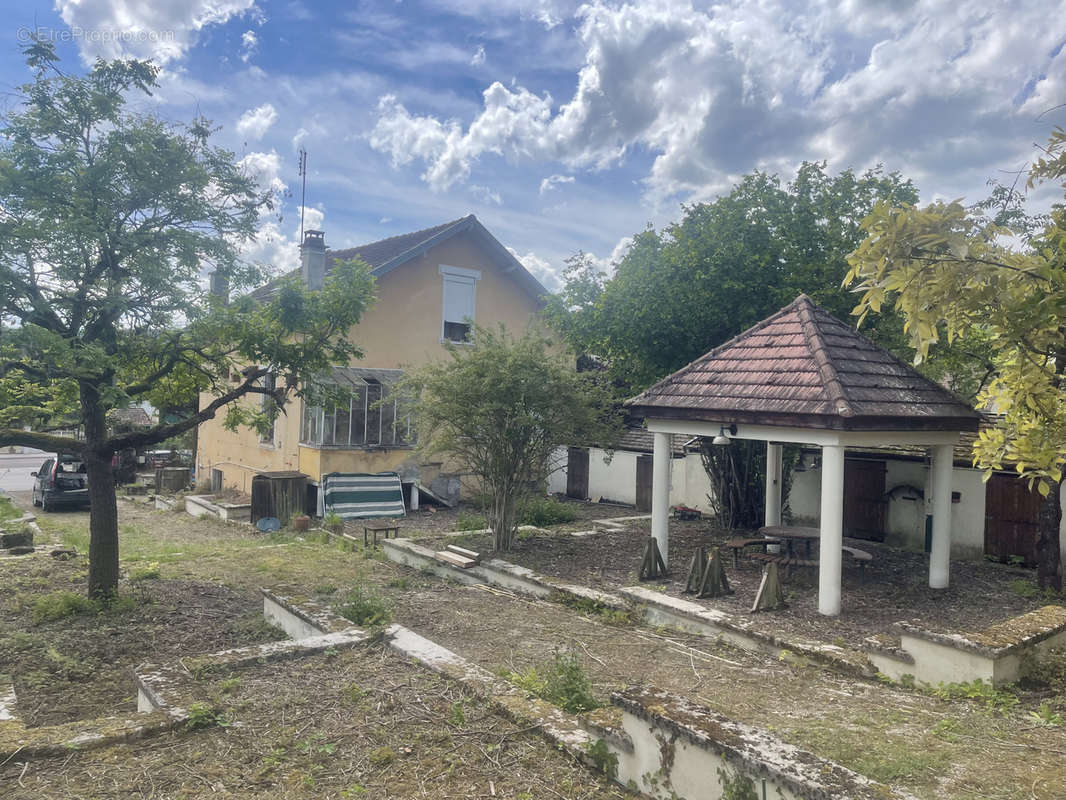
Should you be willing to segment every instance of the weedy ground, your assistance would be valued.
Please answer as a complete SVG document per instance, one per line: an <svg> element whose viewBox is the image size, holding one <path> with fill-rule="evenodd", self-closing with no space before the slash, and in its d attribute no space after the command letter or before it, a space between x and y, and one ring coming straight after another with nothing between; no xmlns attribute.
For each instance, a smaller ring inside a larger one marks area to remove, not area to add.
<svg viewBox="0 0 1066 800"><path fill-rule="evenodd" d="M241 671L202 685L210 704L199 712L214 724L197 730L177 732L128 745L31 762L24 768L16 759L0 767L4 798L234 798L263 797L299 800L330 798L564 798L568 800L605 800L625 797L624 793L550 746L544 739L498 716L453 683L416 668L378 647L343 651Z"/></svg>
<svg viewBox="0 0 1066 800"><path fill-rule="evenodd" d="M1066 781L1066 677L1060 660L1033 669L1034 683L1006 700L982 687L950 687L929 691L842 676L787 653L771 656L739 650L717 641L647 627L585 609L527 598L489 587L466 587L387 562L379 550L346 549L313 535L302 540L286 533L267 538L241 527L124 502L120 505L122 566L131 575L158 573L158 577L124 582L122 595L135 597L144 585L164 599L169 585L214 586L216 594L201 599L205 620L219 630L257 608L259 586L277 587L355 612L387 616L494 672L541 678L559 654L582 669L581 690L598 703L608 702L610 693L631 684L651 684L688 696L735 719L772 730L783 739L922 798L1061 799ZM549 749L532 733L482 739L452 730L461 723L479 731L505 731L506 724L461 696L461 690L393 658L358 651L318 662L307 689L278 675L302 675L300 665L245 672L217 704L234 724L47 762L31 762L22 778L27 797L143 796L247 796L254 791L278 796L405 797L444 796L557 797L600 797L611 791ZM56 590L52 577L72 568L64 586L75 586L85 571L83 559L66 566L36 556L42 567L10 591L8 577L28 568L29 560L0 562L0 639L20 632L48 637L65 623L120 627L105 610L34 625L34 598ZM40 515L45 534L84 550L87 539L86 514ZM154 660L168 628L167 615L160 615L155 636L115 661L115 681L139 660ZM274 707L254 693L261 680L286 694ZM1 770L0 782L8 786L24 767L17 756ZM363 712L346 703L345 692L366 693ZM31 691L20 698L20 712L44 701ZM338 742L347 720L359 720L355 737ZM85 660L72 636L63 655ZM189 641L186 646L206 653L214 643ZM82 684L71 679L66 697L75 698ZM373 781L391 776L387 796ZM570 775L575 782L565 790L558 775ZM132 681L115 694L133 695ZM80 783L97 775L94 789ZM448 788L435 793L434 780ZM488 747L495 742L510 755Z"/></svg>

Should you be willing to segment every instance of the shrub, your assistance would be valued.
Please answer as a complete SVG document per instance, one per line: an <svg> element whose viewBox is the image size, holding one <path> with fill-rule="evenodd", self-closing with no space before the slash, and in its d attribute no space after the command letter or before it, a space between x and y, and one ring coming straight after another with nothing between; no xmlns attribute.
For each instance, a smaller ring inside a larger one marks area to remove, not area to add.
<svg viewBox="0 0 1066 800"><path fill-rule="evenodd" d="M32 616L34 624L58 620L71 616L96 610L96 605L85 596L67 591L59 591L40 596L33 601Z"/></svg>
<svg viewBox="0 0 1066 800"><path fill-rule="evenodd" d="M974 681L967 683L941 683L930 692L939 698L947 700L968 699L983 703L988 710L1006 711L1018 704L1019 698L1013 693L1004 689L999 689L977 677Z"/></svg>
<svg viewBox="0 0 1066 800"><path fill-rule="evenodd" d="M593 696L591 684L579 659L573 654L556 652L552 660L539 668L533 666L521 673L505 672L504 677L534 695L557 705L571 713L582 713L599 708L602 704Z"/></svg>
<svg viewBox="0 0 1066 800"><path fill-rule="evenodd" d="M458 514L454 530L465 531L481 530L489 527L485 517L481 515L468 512L462 512Z"/></svg>
<svg viewBox="0 0 1066 800"><path fill-rule="evenodd" d="M204 703L197 702L190 705L185 726L187 730L195 730L218 725L224 727L228 724L223 710Z"/></svg>
<svg viewBox="0 0 1066 800"><path fill-rule="evenodd" d="M1021 684L1027 688L1048 689L1059 694L1066 694L1066 648L1054 647L1043 653L1032 653L1024 658L1021 665Z"/></svg>
<svg viewBox="0 0 1066 800"><path fill-rule="evenodd" d="M516 516L519 524L547 527L574 521L578 516L571 505L549 497L537 496L527 498L519 503L516 510Z"/></svg>
<svg viewBox="0 0 1066 800"><path fill-rule="evenodd" d="M391 608L385 599L358 586L348 592L344 599L336 608L337 613L357 625L372 627L380 627L388 624L391 619Z"/></svg>

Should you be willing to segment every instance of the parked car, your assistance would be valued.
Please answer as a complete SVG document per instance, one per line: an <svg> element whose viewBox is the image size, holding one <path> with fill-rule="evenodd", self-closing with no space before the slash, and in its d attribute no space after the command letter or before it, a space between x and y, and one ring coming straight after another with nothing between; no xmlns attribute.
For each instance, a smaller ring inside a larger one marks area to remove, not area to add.
<svg viewBox="0 0 1066 800"><path fill-rule="evenodd" d="M51 511L60 506L86 508L90 503L85 465L77 455L60 454L56 457L47 459L37 472L31 473L35 478L32 494L33 505L42 507L44 511Z"/></svg>

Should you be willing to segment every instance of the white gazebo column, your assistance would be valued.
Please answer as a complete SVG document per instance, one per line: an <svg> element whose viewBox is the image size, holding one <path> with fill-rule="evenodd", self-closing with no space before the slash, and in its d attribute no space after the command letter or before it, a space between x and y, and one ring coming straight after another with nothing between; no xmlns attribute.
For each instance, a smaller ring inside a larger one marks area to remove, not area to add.
<svg viewBox="0 0 1066 800"><path fill-rule="evenodd" d="M765 502L765 526L779 526L781 522L782 498L782 445L767 442Z"/></svg>
<svg viewBox="0 0 1066 800"><path fill-rule="evenodd" d="M653 450L652 535L656 541L664 562L668 567L668 532L670 485L670 468L671 452L670 443L671 433L654 432Z"/></svg>
<svg viewBox="0 0 1066 800"><path fill-rule="evenodd" d="M829 616L839 615L841 607L841 575L843 519L844 461L844 447L839 445L827 445L822 447L820 515L819 594L818 607L819 613Z"/></svg>
<svg viewBox="0 0 1066 800"><path fill-rule="evenodd" d="M947 588L949 584L949 561L950 555L952 478L954 449L952 445L937 445L932 448L932 484L933 500L932 504L933 522L929 567L929 587L937 589Z"/></svg>

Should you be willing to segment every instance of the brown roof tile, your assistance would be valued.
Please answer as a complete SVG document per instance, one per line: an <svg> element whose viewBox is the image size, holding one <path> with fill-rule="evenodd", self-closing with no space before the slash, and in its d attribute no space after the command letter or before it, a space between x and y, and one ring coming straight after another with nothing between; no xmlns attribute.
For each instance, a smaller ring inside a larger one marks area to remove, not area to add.
<svg viewBox="0 0 1066 800"><path fill-rule="evenodd" d="M625 404L636 414L651 417L840 429L903 429L976 430L980 415L961 399L930 380L812 302L806 295L800 295L792 304L662 380Z"/></svg>

